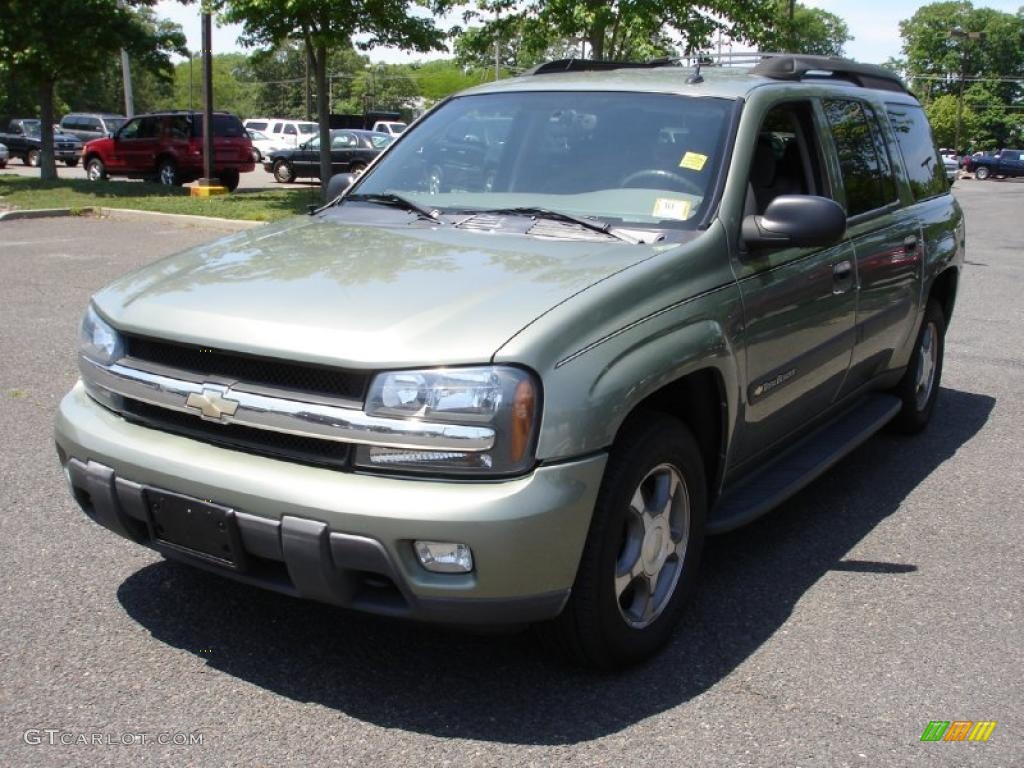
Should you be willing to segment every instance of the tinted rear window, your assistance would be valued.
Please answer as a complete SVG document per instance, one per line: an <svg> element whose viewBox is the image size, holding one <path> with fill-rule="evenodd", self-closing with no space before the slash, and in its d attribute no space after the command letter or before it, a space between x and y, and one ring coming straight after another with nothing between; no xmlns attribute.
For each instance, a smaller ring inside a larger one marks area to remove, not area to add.
<svg viewBox="0 0 1024 768"><path fill-rule="evenodd" d="M224 138L242 138L247 137L247 133L240 120L236 117L232 115L213 115L213 133L215 137ZM201 137L203 133L203 116L198 114L193 117L193 136Z"/></svg>
<svg viewBox="0 0 1024 768"><path fill-rule="evenodd" d="M887 104L887 112L896 137L913 195L916 200L924 199L945 193L948 188L943 164L939 158L923 108L907 105Z"/></svg>

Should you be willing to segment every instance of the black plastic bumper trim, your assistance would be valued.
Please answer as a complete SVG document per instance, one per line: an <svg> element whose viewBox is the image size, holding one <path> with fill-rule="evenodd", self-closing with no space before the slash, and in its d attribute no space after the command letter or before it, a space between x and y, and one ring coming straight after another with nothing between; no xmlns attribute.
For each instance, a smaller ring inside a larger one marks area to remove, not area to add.
<svg viewBox="0 0 1024 768"><path fill-rule="evenodd" d="M240 548L245 555L237 568L225 567L198 553L164 544L154 538L146 492L178 493L147 486L116 476L112 469L100 463L69 458L66 465L76 499L90 518L117 534L151 548L172 559L245 583L293 596L384 615L434 622L469 625L526 623L554 618L561 612L569 596L569 589L516 598L418 597L381 542L370 537L331 531L325 522L287 515L279 521L232 509Z"/></svg>

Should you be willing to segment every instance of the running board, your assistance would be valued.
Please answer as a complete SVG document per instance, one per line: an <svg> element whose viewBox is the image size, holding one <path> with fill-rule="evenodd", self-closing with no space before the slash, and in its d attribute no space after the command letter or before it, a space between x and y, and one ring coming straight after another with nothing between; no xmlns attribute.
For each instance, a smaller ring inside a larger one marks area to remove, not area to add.
<svg viewBox="0 0 1024 768"><path fill-rule="evenodd" d="M706 526L706 532L710 534L724 533L751 522L780 504L831 468L840 460L872 436L897 414L901 407L901 400L891 395L877 393L869 396L837 419L805 438L748 479L725 493L716 506Z"/></svg>

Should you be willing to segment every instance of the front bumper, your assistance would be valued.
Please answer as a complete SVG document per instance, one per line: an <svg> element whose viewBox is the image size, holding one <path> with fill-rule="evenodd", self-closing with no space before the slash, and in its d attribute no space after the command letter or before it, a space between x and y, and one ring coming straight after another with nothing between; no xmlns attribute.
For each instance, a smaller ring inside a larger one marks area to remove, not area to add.
<svg viewBox="0 0 1024 768"><path fill-rule="evenodd" d="M119 534L180 560L246 582L292 595L363 610L430 621L470 624L517 623L549 619L561 611L573 583L606 461L605 454L539 468L527 476L498 483L417 480L348 473L247 454L133 424L92 401L80 383L61 402L56 424L56 440L77 500L90 517ZM147 489L170 491L232 508L245 563L234 569L164 546L153 537L147 502ZM467 574L442 574L425 571L414 555L412 541L419 539L463 542L473 549L475 570Z"/></svg>

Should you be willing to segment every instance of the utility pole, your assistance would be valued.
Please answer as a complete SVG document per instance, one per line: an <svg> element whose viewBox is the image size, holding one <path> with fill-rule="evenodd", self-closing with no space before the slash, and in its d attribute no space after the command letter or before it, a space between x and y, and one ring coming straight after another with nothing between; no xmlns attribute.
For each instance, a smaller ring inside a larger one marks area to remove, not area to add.
<svg viewBox="0 0 1024 768"><path fill-rule="evenodd" d="M193 196L208 196L212 194L222 194L227 191L214 176L213 110L212 55L212 15L208 4L204 0L201 16L202 26L203 84L203 177L199 181L197 187L192 190Z"/></svg>
<svg viewBox="0 0 1024 768"><path fill-rule="evenodd" d="M495 82L500 78L500 40L496 37L495 41L494 52L495 76Z"/></svg>
<svg viewBox="0 0 1024 768"><path fill-rule="evenodd" d="M305 99L306 121L312 121L312 100L311 77L311 54L308 41L305 46Z"/></svg>
<svg viewBox="0 0 1024 768"><path fill-rule="evenodd" d="M130 62L127 51L123 49L121 51L121 60L123 80L125 111L126 116L130 118L134 116L133 89L132 83Z"/></svg>
<svg viewBox="0 0 1024 768"><path fill-rule="evenodd" d="M961 145L963 114L963 102L967 62L967 44L972 41L984 41L988 35L985 31L973 32L966 32L958 27L948 31L948 37L960 39L961 43L960 70L959 78L957 112L956 135L954 150L959 154L964 149Z"/></svg>

